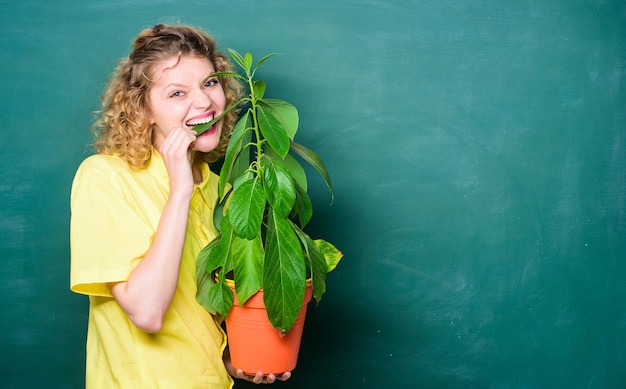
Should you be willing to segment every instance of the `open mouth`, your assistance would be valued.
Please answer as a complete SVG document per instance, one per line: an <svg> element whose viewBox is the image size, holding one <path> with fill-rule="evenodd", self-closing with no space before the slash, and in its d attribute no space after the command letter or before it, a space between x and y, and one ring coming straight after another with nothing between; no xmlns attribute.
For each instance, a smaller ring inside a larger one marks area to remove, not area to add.
<svg viewBox="0 0 626 389"><path fill-rule="evenodd" d="M216 114L212 114L212 115L202 118L192 119L184 123L190 127L211 122L214 118Z"/></svg>

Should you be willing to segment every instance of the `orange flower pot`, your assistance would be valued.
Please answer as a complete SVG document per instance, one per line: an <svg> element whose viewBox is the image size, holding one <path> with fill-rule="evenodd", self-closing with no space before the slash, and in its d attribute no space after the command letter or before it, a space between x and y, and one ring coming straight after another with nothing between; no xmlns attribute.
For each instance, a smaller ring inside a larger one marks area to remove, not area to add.
<svg viewBox="0 0 626 389"><path fill-rule="evenodd" d="M267 316L264 303L262 290L250 298L244 305L240 307L235 294L235 301L226 319L226 328L231 358L233 366L238 369L242 369L247 375L254 375L261 370L266 375L272 373L277 375L292 370L296 367L303 330L307 306L312 297L312 287L308 283L302 308L295 323L289 332L283 336L273 328ZM230 285L232 289L235 285Z"/></svg>

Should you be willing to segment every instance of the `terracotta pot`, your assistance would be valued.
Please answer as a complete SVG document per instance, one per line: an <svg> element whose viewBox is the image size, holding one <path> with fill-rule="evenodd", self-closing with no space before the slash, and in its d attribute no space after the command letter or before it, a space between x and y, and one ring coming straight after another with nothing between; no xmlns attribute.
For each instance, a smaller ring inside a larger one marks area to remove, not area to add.
<svg viewBox="0 0 626 389"><path fill-rule="evenodd" d="M263 291L259 291L246 302L243 307L239 306L236 296L234 304L226 319L226 327L231 358L233 366L238 369L242 369L246 374L254 375L261 370L265 375L272 373L277 375L292 370L296 367L306 313L307 305L312 297L312 289L309 283L306 289L304 301L299 316L290 331L284 335L275 330L268 319L263 300ZM229 283L230 287L234 289L234 285Z"/></svg>

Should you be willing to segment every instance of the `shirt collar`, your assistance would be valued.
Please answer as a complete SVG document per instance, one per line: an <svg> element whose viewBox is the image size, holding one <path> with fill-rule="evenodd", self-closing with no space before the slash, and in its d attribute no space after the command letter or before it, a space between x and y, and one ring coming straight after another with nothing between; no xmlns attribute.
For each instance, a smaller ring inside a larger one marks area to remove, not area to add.
<svg viewBox="0 0 626 389"><path fill-rule="evenodd" d="M150 161L148 166L148 170L156 177L157 177L159 181L163 182L167 182L169 185L169 176L163 158L159 152L153 147L151 151L151 156Z"/></svg>

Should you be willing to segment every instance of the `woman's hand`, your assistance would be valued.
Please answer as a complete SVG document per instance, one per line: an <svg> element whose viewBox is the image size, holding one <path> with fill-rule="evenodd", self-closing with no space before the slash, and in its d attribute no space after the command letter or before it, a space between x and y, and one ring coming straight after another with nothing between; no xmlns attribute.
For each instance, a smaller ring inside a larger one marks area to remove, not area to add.
<svg viewBox="0 0 626 389"><path fill-rule="evenodd" d="M291 372L286 372L279 375L270 374L266 375L260 371L253 376L245 374L241 369L236 369L233 367L228 348L224 352L223 360L226 368L228 372L232 377L245 380L257 384L273 384L276 380L283 381L287 381L291 376Z"/></svg>
<svg viewBox="0 0 626 389"><path fill-rule="evenodd" d="M177 127L172 130L164 141L158 148L159 152L162 156L167 169L170 182L171 193L177 193L181 191L192 193L193 189L193 176L191 168L191 146L196 139L196 133L190 130Z"/></svg>
<svg viewBox="0 0 626 389"><path fill-rule="evenodd" d="M256 384L270 384L274 383L277 379L280 381L284 381L288 380L291 376L291 372L286 372L277 376L273 374L266 375L262 372L258 372L255 376L246 375L241 369L237 369L235 374L231 374L233 377L246 380L252 382Z"/></svg>

